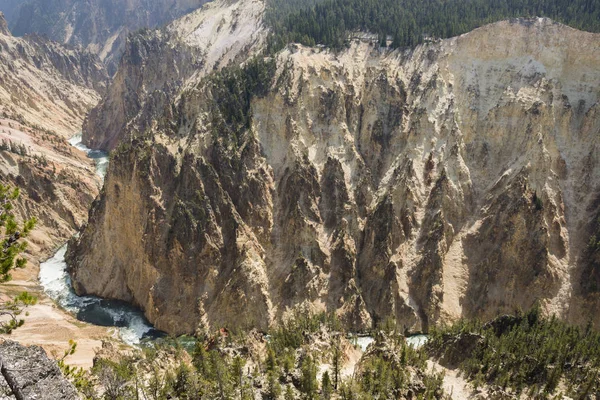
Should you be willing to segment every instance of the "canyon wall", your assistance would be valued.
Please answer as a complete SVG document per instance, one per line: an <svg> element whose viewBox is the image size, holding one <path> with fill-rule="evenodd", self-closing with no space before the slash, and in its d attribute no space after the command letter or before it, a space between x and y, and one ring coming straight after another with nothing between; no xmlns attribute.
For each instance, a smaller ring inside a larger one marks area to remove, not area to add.
<svg viewBox="0 0 600 400"><path fill-rule="evenodd" d="M207 0L98 0L94 1L78 0L33 0L25 3L19 9L18 15L13 17L12 29L17 36L36 33L61 43L80 47L98 56L106 65L111 76L116 70L126 41L131 33L143 28L156 28L201 6Z"/></svg>
<svg viewBox="0 0 600 400"><path fill-rule="evenodd" d="M464 316L487 318L540 302L545 311L581 324L598 314L598 286L585 283L600 277L596 253L588 247L598 215L598 138L600 131L600 35L581 32L545 19L507 21L485 26L459 37L429 43L410 50L389 51L357 40L342 52L291 45L277 55L267 87L255 91L246 109L224 111L222 91L209 71L226 63L202 70L180 61L196 53L195 64L214 49L195 32L222 21L199 9L200 25L181 19L165 29L172 34L166 38L157 33L129 49L109 93L87 122L87 141L113 150L107 181L80 237L69 244L68 260L76 292L125 300L140 306L156 327L177 335L225 326L264 328L298 308L335 312L351 328L362 331L391 317L408 331L420 331ZM241 31L262 37L262 23L241 27L237 23L219 28L225 43L236 43ZM178 56L177 72L156 63L154 49ZM248 59L260 46L260 39L229 55L230 60ZM236 3L212 3L213 11L252 6L261 2L242 0ZM159 89L147 87L150 76L163 76ZM223 70L230 92L239 83Z"/></svg>
<svg viewBox="0 0 600 400"><path fill-rule="evenodd" d="M82 122L89 110L97 104L108 83L108 76L104 67L98 58L89 53L63 47L59 44L33 34L24 38L14 37L8 29L6 22L0 12L0 116L52 131L62 136L68 136L81 129Z"/></svg>
<svg viewBox="0 0 600 400"><path fill-rule="evenodd" d="M14 37L10 32L4 19L0 13L0 144L0 183L20 188L21 194L15 205L15 214L20 222L35 216L38 220L37 226L28 239L28 252L36 265L40 258L47 257L78 230L86 220L89 205L99 192L100 180L94 170L94 163L81 151L74 149L66 140L80 131L83 121L88 111L97 104L108 83L108 77L103 65L97 57L91 54L64 47L57 43L34 35L23 38Z"/></svg>
<svg viewBox="0 0 600 400"><path fill-rule="evenodd" d="M219 0L206 5L201 9L187 15L158 31L137 32L127 40L122 61L107 94L96 108L92 110L83 127L83 142L89 147L109 151L115 148L121 140L131 132L144 132L159 118L172 119L173 115L169 114L174 100L186 86L200 80L213 70L222 68L230 63L239 63L261 48L266 38L266 31L261 23L265 7L261 0L233 2Z"/></svg>

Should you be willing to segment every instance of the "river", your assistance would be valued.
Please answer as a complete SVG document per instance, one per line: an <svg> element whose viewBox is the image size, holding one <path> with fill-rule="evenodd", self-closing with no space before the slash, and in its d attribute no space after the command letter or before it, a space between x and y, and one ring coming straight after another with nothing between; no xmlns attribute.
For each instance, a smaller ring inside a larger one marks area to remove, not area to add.
<svg viewBox="0 0 600 400"><path fill-rule="evenodd" d="M113 326L118 328L120 338L126 343L136 346L143 339L163 336L162 332L155 330L146 319L141 311L123 302L103 299L93 296L78 296L73 290L65 259L67 245L63 245L54 256L41 264L39 278L41 284L46 294L56 302L59 306L75 315L79 320L102 326ZM104 179L109 161L107 154L101 151L89 149L81 143L81 135L77 135L70 140L70 144L84 152L95 161L97 174Z"/></svg>

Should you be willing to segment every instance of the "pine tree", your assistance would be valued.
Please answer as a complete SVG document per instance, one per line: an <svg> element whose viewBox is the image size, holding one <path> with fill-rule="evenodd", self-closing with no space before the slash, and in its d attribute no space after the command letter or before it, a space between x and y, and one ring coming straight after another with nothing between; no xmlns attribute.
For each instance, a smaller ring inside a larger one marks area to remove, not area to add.
<svg viewBox="0 0 600 400"><path fill-rule="evenodd" d="M302 362L301 369L302 373L301 386L301 390L305 395L307 399L311 400L316 398L317 391L318 387L317 378L317 367L310 355L307 355Z"/></svg>
<svg viewBox="0 0 600 400"><path fill-rule="evenodd" d="M323 373L321 387L322 397L323 399L328 400L331 398L332 390L332 386L328 370Z"/></svg>
<svg viewBox="0 0 600 400"><path fill-rule="evenodd" d="M234 385L238 387L240 392L240 399L244 399L244 383L243 379L244 367L246 362L241 356L236 356L233 361L231 368L231 375Z"/></svg>
<svg viewBox="0 0 600 400"><path fill-rule="evenodd" d="M24 267L26 262L25 258L17 258L19 254L25 251L27 244L21 240L26 237L33 228L36 222L35 218L31 218L24 223L20 231L18 225L12 212L13 207L13 203L19 196L19 190L0 184L0 231L3 230L2 234L3 238L0 244L0 282L8 282L12 277L10 273L12 269Z"/></svg>
<svg viewBox="0 0 600 400"><path fill-rule="evenodd" d="M296 397L292 388L289 384L286 389L286 391L284 397L285 400L295 400L296 398Z"/></svg>
<svg viewBox="0 0 600 400"><path fill-rule="evenodd" d="M277 363L274 350L271 346L267 346L267 354L266 365L267 371L274 371L276 367Z"/></svg>
<svg viewBox="0 0 600 400"><path fill-rule="evenodd" d="M209 363L208 354L206 350L202 341L198 340L195 345L194 351L192 356L193 358L192 362L197 371L202 375L208 377L210 376L210 370Z"/></svg>
<svg viewBox="0 0 600 400"><path fill-rule="evenodd" d="M333 384L336 391L339 386L341 367L341 361L342 353L340 347L340 341L339 337L334 339L334 343L332 347L332 351L333 353L332 357L333 375Z"/></svg>
<svg viewBox="0 0 600 400"><path fill-rule="evenodd" d="M278 399L281 394L281 386L278 380L276 375L273 371L269 371L267 377L267 392L264 399L270 400L274 400Z"/></svg>

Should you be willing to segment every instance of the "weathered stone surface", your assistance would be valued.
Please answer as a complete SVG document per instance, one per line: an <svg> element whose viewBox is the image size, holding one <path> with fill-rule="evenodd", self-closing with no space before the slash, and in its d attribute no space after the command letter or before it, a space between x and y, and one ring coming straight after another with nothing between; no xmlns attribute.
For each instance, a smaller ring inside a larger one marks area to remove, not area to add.
<svg viewBox="0 0 600 400"><path fill-rule="evenodd" d="M114 149L135 124L135 131L142 132L150 127L155 120L168 120L167 127L174 127L174 115L178 111L170 106L188 80L196 82L215 69L219 69L231 63L239 63L261 48L266 38L266 30L262 24L262 16L265 6L263 0L248 0L231 2L226 0L217 0L159 30L138 32L130 36L124 45L122 64L117 72L105 98L92 110L83 127L83 143L89 147L108 151Z"/></svg>
<svg viewBox="0 0 600 400"><path fill-rule="evenodd" d="M201 6L207 0L99 0L91 2L85 2L74 0L35 0L26 2L20 7L18 14L14 16L11 25L16 35L22 35L35 33L43 35L55 41L73 46L78 46L100 57L106 64L111 74L116 70L128 35L142 28L156 28Z"/></svg>
<svg viewBox="0 0 600 400"><path fill-rule="evenodd" d="M251 128L232 137L214 127L212 96L203 74L178 76L157 109L155 93L135 84L136 106L110 108L132 90L125 82L143 82L155 73L150 53L124 59L117 79L95 117L88 137L111 148L124 143L114 155L104 189L80 238L70 243L69 260L76 291L132 301L140 306L157 327L175 334L222 326L267 326L297 307L334 311L353 329L364 329L391 317L411 332L466 316L487 318L541 302L543 310L578 323L597 313L599 303L573 290L581 275L579 259L589 240L590 205L599 189L600 168L595 157L599 143L600 35L581 32L545 19L507 21L485 26L465 35L403 51L384 51L359 41L340 53L291 45L277 56L278 70L267 95L251 100ZM193 19L182 19L167 29L189 46L213 52L213 47L195 39ZM223 42L234 42L238 31L221 28ZM102 130L102 120L121 120L119 129ZM250 7L251 0L241 0L235 7ZM211 22L212 16L200 12L195 16Z"/></svg>
<svg viewBox="0 0 600 400"><path fill-rule="evenodd" d="M36 216L38 222L36 228L28 238L28 253L36 257L34 264L47 257L78 230L86 219L89 206L98 193L100 180L94 171L93 162L82 152L74 149L66 140L79 132L86 114L98 101L107 84L107 74L100 60L91 54L67 48L35 35L22 38L12 36L0 16L0 139L6 148L0 151L0 183L20 188L21 196L15 203L15 214L20 221Z"/></svg>
<svg viewBox="0 0 600 400"><path fill-rule="evenodd" d="M37 35L30 35L24 38L12 36L5 26L4 19L0 17L0 117L6 117L50 130L63 135L67 133L72 135L80 130L83 119L89 110L96 105L107 86L108 77L104 67L97 57L89 53L68 48Z"/></svg>
<svg viewBox="0 0 600 400"><path fill-rule="evenodd" d="M35 346L25 347L16 342L8 340L0 343L0 359L2 363L2 370L0 384L1 397L6 399L19 398L10 395L9 386L15 389L26 400L45 400L50 399L75 400L80 398L74 386L65 379L57 365L56 361L49 359L42 347ZM10 386L7 381L11 382Z"/></svg>
<svg viewBox="0 0 600 400"><path fill-rule="evenodd" d="M10 33L7 22L3 13L1 11L0 13L0 34L7 35L11 34Z"/></svg>

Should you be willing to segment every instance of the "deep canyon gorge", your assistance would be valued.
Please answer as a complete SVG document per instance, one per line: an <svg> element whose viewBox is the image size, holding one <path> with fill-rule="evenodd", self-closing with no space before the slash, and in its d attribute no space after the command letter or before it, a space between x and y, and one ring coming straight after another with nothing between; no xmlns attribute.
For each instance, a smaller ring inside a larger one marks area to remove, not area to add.
<svg viewBox="0 0 600 400"><path fill-rule="evenodd" d="M600 2L596 0L437 1L395 0L0 0L0 277L6 277L0 288L0 398L130 399L447 399L600 398Z"/></svg>
<svg viewBox="0 0 600 400"><path fill-rule="evenodd" d="M336 52L292 45L275 56L276 69L264 92L250 100L248 126L231 133L218 119L227 119L215 105L211 70L232 60L249 62L260 50L266 36L261 18L263 2L247 0L231 3L214 2L158 31L132 36L109 92L85 123L84 142L113 151L113 160L102 192L80 237L71 243L68 256L76 291L134 302L158 328L177 335L225 326L266 328L294 308L336 311L353 330L365 330L391 316L409 331L426 331L429 327L465 317L488 317L541 303L545 311L582 325L598 308L597 288L587 283L599 275L587 245L596 228L598 106L600 53L597 34L584 33L546 19L514 20L488 25L456 38L445 39L407 51L382 51L363 41L354 41L348 49Z"/></svg>

